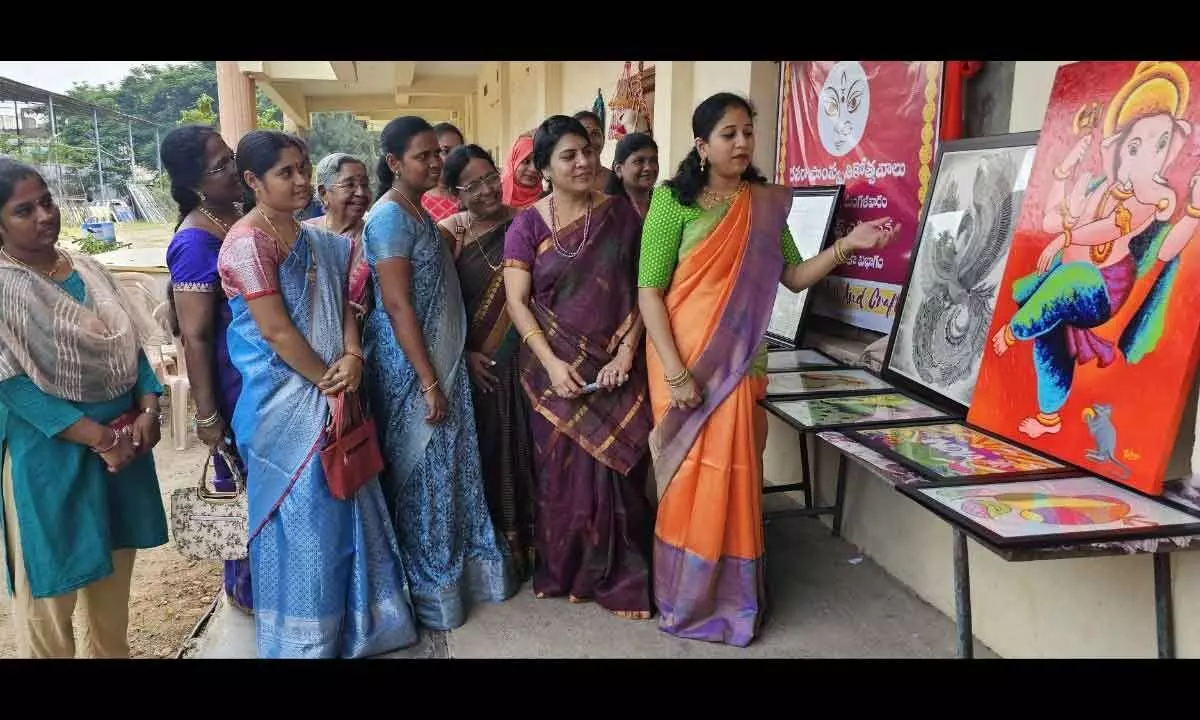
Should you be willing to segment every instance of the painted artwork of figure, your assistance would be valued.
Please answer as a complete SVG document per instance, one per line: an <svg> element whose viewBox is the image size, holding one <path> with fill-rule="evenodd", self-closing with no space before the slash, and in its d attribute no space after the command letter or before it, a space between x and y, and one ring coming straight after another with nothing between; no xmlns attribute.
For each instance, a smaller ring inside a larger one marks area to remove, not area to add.
<svg viewBox="0 0 1200 720"><path fill-rule="evenodd" d="M1200 293L1195 237L1200 226L1200 149L1193 127L1198 112L1190 91L1191 81L1200 75L1200 62L1076 62L1058 70L1026 198L1014 238L969 417L973 423L1152 494L1158 494L1177 435L1183 403L1195 371L1198 317L1193 307Z"/></svg>

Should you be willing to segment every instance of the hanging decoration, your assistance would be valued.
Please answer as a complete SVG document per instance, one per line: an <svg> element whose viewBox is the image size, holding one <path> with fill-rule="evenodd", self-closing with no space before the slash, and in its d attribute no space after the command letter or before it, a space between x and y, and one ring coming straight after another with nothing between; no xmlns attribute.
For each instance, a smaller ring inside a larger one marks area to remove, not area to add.
<svg viewBox="0 0 1200 720"><path fill-rule="evenodd" d="M609 128L609 139L619 140L627 134L634 132L650 132L649 114L641 81L643 66L639 61L639 73L635 76L631 74L631 61L626 61L612 100L608 106L614 110L612 123Z"/></svg>
<svg viewBox="0 0 1200 720"><path fill-rule="evenodd" d="M606 117L605 102L602 93L602 89L598 87L596 99L593 104L592 110L598 117L601 129L604 127Z"/></svg>

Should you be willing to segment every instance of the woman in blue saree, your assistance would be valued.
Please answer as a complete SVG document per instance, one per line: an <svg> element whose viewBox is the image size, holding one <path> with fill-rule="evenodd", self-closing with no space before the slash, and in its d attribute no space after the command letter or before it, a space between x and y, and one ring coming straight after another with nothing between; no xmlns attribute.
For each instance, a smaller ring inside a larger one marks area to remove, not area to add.
<svg viewBox="0 0 1200 720"><path fill-rule="evenodd" d="M417 636L400 557L378 481L373 479L350 500L336 500L329 492L318 452L324 445L329 409L327 397L357 389L363 368L357 326L347 299L350 244L323 230L296 222L293 215L311 196L311 167L304 144L296 138L273 131L254 131L241 139L236 154L238 173L254 195L254 209L231 228L219 254L219 269L232 314L228 335L229 353L244 382L231 422L240 455L247 467L251 563L258 655L267 658L356 658L382 653L415 643Z"/></svg>
<svg viewBox="0 0 1200 720"><path fill-rule="evenodd" d="M380 194L364 228L365 246L376 295L364 329L371 403L379 426L387 468L382 479L393 518L419 621L430 629L449 630L464 624L470 603L504 601L518 588L513 561L490 516L484 490L465 351L467 317L450 243L419 204L421 196L439 181L442 165L436 133L419 117L399 117L390 122L381 133L383 155L377 168Z"/></svg>

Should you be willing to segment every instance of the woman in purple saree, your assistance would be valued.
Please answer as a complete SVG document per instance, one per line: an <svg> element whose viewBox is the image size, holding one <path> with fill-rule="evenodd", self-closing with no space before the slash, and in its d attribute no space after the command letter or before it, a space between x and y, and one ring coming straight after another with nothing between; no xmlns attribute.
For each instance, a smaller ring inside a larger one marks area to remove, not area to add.
<svg viewBox="0 0 1200 720"><path fill-rule="evenodd" d="M198 438L214 451L223 443L229 457L238 458L229 424L241 387L241 379L228 354L227 331L232 316L218 276L218 255L228 229L241 217L234 203L242 200L242 187L236 171L232 152L218 133L209 127L191 125L173 129L162 141L160 156L171 182L171 194L179 206L180 220L166 254L172 282L169 294L187 368L189 383L196 410L195 421ZM224 562L224 589L229 602L246 613L253 610L249 559ZM233 475L221 456L213 458L214 486L218 491L229 492L235 490Z"/></svg>
<svg viewBox="0 0 1200 720"><path fill-rule="evenodd" d="M591 189L594 178L593 150L586 131L577 120L557 115L544 122L534 137L534 165L552 180L554 192L514 218L505 239L504 281L509 314L521 337L521 384L530 401L537 487L535 594L539 597L567 595L572 602L592 600L622 617L646 619L652 612L649 582L650 511L645 489L651 423L644 363L637 359L644 331L636 301L635 275L641 220L626 199L608 197Z"/></svg>

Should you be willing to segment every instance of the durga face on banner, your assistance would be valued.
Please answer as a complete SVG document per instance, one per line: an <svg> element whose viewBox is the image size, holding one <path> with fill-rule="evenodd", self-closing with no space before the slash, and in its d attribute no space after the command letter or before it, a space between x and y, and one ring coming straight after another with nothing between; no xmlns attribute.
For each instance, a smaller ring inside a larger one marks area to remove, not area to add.
<svg viewBox="0 0 1200 720"><path fill-rule="evenodd" d="M1060 411L1067 401L1076 367L1095 360L1102 369L1116 360L1114 345L1091 331L1114 317L1130 297L1135 282L1162 261L1165 266L1116 342L1127 364L1136 364L1154 350L1167 328L1167 303L1179 266L1180 254L1200 227L1200 172L1192 176L1186 188L1172 189L1165 177L1194 130L1186 114L1190 95L1189 77L1177 63L1143 61L1103 109L1098 103L1086 104L1076 113L1073 130L1080 137L1055 167L1045 199L1042 229L1057 235L1042 251L1034 272L1014 281L1012 290L1019 309L992 337L993 351L1000 356L1018 341L1032 341L1036 376L1038 412L1020 421L1019 431L1032 438L1062 430ZM1096 152L1103 168L1099 177L1079 172L1080 164ZM1179 208L1181 194L1187 207L1177 220L1170 222Z"/></svg>

